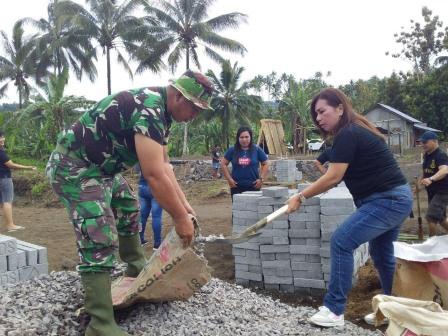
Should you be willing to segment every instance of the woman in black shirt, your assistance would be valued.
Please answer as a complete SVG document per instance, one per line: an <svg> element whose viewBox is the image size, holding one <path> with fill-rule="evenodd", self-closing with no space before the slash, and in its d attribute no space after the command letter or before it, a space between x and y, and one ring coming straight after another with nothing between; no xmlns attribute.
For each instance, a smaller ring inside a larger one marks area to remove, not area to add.
<svg viewBox="0 0 448 336"><path fill-rule="evenodd" d="M324 306L320 307L318 312L310 318L310 322L322 326L329 327L342 326L344 322L344 314L346 299L352 285L352 277L354 264L353 251L365 242L369 242L369 252L378 272L384 293L390 296L395 266L393 243L397 238L401 224L410 213L412 206L412 196L410 188L398 165L379 131L364 117L354 112L348 99L339 89L327 88L314 97L311 106L311 113L314 123L320 130L324 138L333 137L333 143L329 168L324 175L289 201L289 212L297 210L305 199L327 191L343 179L353 197L357 210L335 230L332 236L330 248L331 264L331 274L327 293L324 299ZM373 313L364 317L367 323L374 323Z"/></svg>

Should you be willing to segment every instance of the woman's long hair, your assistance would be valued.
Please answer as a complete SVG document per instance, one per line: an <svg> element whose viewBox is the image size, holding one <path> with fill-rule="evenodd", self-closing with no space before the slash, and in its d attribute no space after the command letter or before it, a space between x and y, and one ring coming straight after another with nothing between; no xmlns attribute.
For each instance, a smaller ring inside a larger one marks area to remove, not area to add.
<svg viewBox="0 0 448 336"><path fill-rule="evenodd" d="M320 131L323 137L326 139L337 134L341 129L350 124L354 123L372 132L383 140L385 140L384 136L377 129L367 118L355 112L347 96L340 90L333 88L324 89L312 99L310 110L313 121L315 125ZM317 121L317 113L315 109L316 104L319 99L325 100L327 104L335 108L342 105L343 113L335 129L330 132L325 130L320 127Z"/></svg>
<svg viewBox="0 0 448 336"><path fill-rule="evenodd" d="M242 150L239 140L240 135L244 132L248 132L250 136L249 150L249 154L253 150L254 146L253 141L253 133L250 127L244 126L242 126L237 130L236 139L234 147L234 151L233 160L232 158L233 163L236 163L236 159L238 158L238 155Z"/></svg>

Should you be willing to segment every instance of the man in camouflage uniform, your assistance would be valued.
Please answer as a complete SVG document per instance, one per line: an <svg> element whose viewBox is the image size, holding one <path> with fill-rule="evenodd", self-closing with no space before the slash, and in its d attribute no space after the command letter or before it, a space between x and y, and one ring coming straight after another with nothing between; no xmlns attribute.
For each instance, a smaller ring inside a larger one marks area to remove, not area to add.
<svg viewBox="0 0 448 336"><path fill-rule="evenodd" d="M128 335L117 326L113 316L110 273L117 248L121 259L128 264L126 276L137 277L144 265L145 260L138 233L138 201L120 172L130 168L139 161L143 175L148 182L158 202L173 218L176 231L187 247L192 242L194 228L188 214L195 212L186 199L170 167L166 148L170 126L173 119L178 122L186 122L196 117L201 110L209 109L213 87L206 77L199 73L188 71L167 87L150 87L127 91L106 97L58 137L57 145L48 162L46 171L55 192L67 209L75 231L80 261L78 268L85 292L85 308L92 318L85 335Z"/></svg>

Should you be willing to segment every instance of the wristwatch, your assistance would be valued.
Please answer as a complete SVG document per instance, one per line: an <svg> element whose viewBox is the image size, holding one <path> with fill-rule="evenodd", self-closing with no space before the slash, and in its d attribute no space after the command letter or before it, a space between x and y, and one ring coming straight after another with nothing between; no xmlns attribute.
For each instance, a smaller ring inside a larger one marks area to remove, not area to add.
<svg viewBox="0 0 448 336"><path fill-rule="evenodd" d="M434 182L435 180L434 181L433 176L430 176L429 179L431 182Z"/></svg>
<svg viewBox="0 0 448 336"><path fill-rule="evenodd" d="M299 191L298 195L300 202L303 203L306 199L306 198L301 191L300 193Z"/></svg>

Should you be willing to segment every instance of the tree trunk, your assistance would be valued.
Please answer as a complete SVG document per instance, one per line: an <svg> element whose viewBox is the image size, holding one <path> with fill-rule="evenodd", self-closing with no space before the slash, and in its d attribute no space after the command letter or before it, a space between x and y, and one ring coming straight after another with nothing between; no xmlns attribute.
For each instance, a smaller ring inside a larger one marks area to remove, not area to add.
<svg viewBox="0 0 448 336"><path fill-rule="evenodd" d="M106 47L106 51L107 65L107 81L108 91L108 95L111 95L111 72L110 55L110 49Z"/></svg>
<svg viewBox="0 0 448 336"><path fill-rule="evenodd" d="M19 109L22 109L22 85L20 84L18 85L19 97Z"/></svg>
<svg viewBox="0 0 448 336"><path fill-rule="evenodd" d="M183 143L182 156L184 156L188 154L188 123L185 123L184 126L184 132ZM189 70L189 48L187 45L186 54L186 70Z"/></svg>

